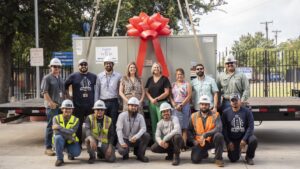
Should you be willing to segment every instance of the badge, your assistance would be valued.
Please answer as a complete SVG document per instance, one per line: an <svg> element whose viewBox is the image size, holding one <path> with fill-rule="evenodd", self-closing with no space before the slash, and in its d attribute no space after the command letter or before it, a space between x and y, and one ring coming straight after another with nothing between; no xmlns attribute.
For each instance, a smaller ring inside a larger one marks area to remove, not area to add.
<svg viewBox="0 0 300 169"><path fill-rule="evenodd" d="M98 143L98 144L99 149L102 145L102 142L100 140Z"/></svg>
<svg viewBox="0 0 300 169"><path fill-rule="evenodd" d="M83 98L87 98L88 97L88 93L83 93Z"/></svg>
<svg viewBox="0 0 300 169"><path fill-rule="evenodd" d="M60 98L64 97L63 96L62 92L59 93Z"/></svg>

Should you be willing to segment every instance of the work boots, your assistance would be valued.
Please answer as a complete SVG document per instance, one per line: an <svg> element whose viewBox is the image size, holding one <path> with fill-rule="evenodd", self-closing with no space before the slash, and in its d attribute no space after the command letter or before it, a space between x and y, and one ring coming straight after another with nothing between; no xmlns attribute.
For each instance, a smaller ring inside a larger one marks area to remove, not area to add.
<svg viewBox="0 0 300 169"><path fill-rule="evenodd" d="M45 154L49 156L55 156L55 152L50 148L48 148L45 150Z"/></svg>
<svg viewBox="0 0 300 169"><path fill-rule="evenodd" d="M89 164L93 164L94 163L96 158L94 157L96 156L90 156L89 160L88 161Z"/></svg>
<svg viewBox="0 0 300 169"><path fill-rule="evenodd" d="M64 162L63 160L56 160L55 165L55 166L59 167L57 166L62 166Z"/></svg>
<svg viewBox="0 0 300 169"><path fill-rule="evenodd" d="M172 165L176 166L180 164L180 159L179 154L174 154Z"/></svg>

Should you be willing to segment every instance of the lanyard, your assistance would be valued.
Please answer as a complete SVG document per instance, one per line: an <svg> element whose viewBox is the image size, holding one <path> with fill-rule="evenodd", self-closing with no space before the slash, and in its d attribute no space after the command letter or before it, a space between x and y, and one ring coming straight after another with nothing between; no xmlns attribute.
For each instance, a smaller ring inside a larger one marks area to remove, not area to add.
<svg viewBox="0 0 300 169"><path fill-rule="evenodd" d="M131 134L133 126L134 126L135 121L137 114L134 118L132 124L129 116L128 119L130 127L130 134Z"/></svg>

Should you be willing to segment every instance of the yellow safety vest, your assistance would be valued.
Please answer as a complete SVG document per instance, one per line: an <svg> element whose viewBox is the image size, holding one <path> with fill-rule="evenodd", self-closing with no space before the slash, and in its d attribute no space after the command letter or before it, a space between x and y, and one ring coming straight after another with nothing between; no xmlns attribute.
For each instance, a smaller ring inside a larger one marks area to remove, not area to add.
<svg viewBox="0 0 300 169"><path fill-rule="evenodd" d="M97 124L97 118L95 118L94 114L92 114L87 117L89 117L91 126L92 132L93 137L98 138L100 138L99 142L100 140L103 143L107 144L108 142L108 134L109 128L111 124L111 118L105 115L104 116L103 122L103 126L101 130L99 130L99 128Z"/></svg>
<svg viewBox="0 0 300 169"><path fill-rule="evenodd" d="M55 116L56 121L58 122L60 126L66 129L70 129L74 128L75 125L76 127L77 122L78 124L79 119L72 115L71 116L66 126L65 125L64 119L62 114ZM79 138L76 135L76 133L73 133L72 136L74 138L75 142L79 142ZM73 143L73 140L67 140L67 144L69 144ZM52 142L54 145L54 134L53 136Z"/></svg>
<svg viewBox="0 0 300 169"><path fill-rule="evenodd" d="M215 128L215 122L216 120L219 115L219 113L217 112L207 116L205 128L204 128L202 119L199 114L201 113L199 112L195 112L194 114L193 112L191 119L192 117L192 124L194 127L194 128L196 135L194 139L200 142L200 137L205 133L209 131L210 131ZM209 142L211 142L211 137L207 137L205 140Z"/></svg>

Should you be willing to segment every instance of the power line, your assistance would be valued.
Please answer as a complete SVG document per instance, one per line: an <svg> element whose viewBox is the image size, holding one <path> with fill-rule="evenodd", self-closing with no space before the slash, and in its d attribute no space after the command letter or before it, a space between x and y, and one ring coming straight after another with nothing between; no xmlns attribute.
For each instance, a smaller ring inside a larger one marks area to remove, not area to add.
<svg viewBox="0 0 300 169"><path fill-rule="evenodd" d="M277 43L278 33L283 32L280 30L273 30L272 32L276 33L275 34L275 43L277 47Z"/></svg>
<svg viewBox="0 0 300 169"><path fill-rule="evenodd" d="M272 21L265 21L267 22L262 22L259 24L265 24L266 36L267 42L268 40L268 24L270 24L274 22Z"/></svg>

